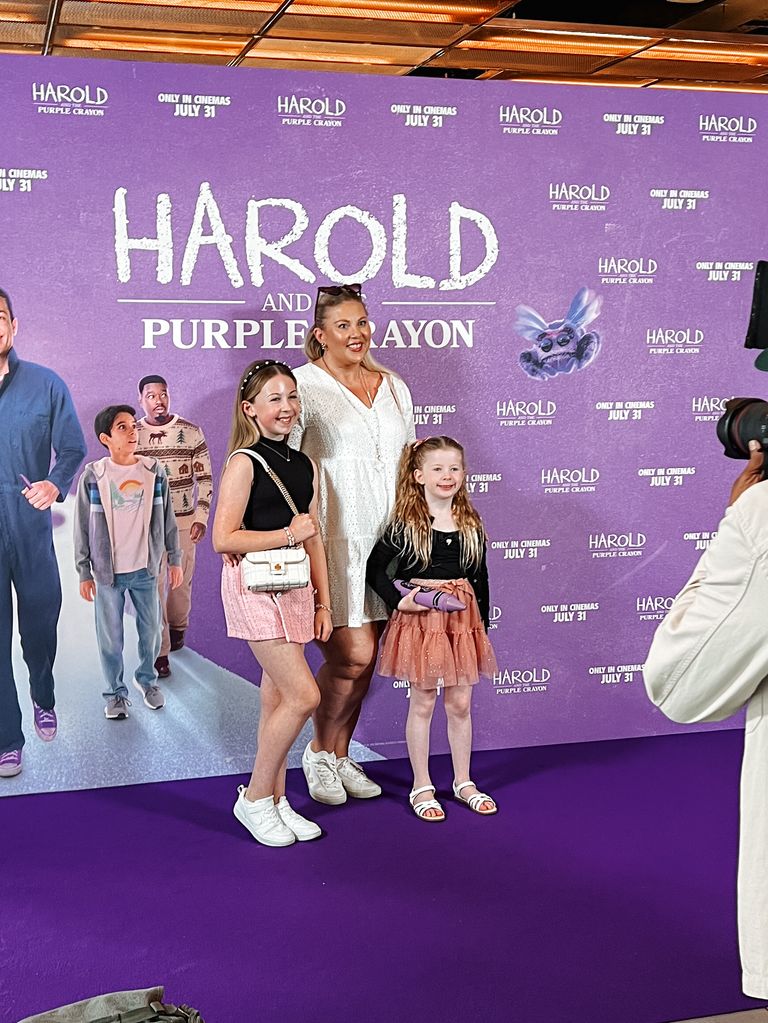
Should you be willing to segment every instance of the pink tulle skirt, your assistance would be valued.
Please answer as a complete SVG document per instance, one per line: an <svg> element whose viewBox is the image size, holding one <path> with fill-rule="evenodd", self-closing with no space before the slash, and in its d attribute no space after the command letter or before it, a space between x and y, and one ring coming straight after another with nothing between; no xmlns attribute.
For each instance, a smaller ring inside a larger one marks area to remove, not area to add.
<svg viewBox="0 0 768 1023"><path fill-rule="evenodd" d="M434 689L439 686L474 685L481 675L491 678L497 667L494 652L486 634L473 589L466 579L450 580L435 580L413 579L414 583L448 591L468 605L464 611L448 612L430 610L416 614L394 611L382 639L378 674L408 680L413 688Z"/></svg>

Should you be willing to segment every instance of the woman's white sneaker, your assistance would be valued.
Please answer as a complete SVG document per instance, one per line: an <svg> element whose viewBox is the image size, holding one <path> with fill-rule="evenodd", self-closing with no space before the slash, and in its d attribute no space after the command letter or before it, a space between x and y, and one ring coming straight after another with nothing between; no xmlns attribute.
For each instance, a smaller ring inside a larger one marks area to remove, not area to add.
<svg viewBox="0 0 768 1023"><path fill-rule="evenodd" d="M326 751L314 752L308 742L302 757L302 766L307 782L309 793L314 800L327 805L339 805L346 802L347 794L337 772L337 761L335 753Z"/></svg>
<svg viewBox="0 0 768 1023"><path fill-rule="evenodd" d="M367 776L360 765L348 756L336 759L336 768L338 776L346 792L354 798L373 798L381 795L382 790L380 786Z"/></svg>
<svg viewBox="0 0 768 1023"><path fill-rule="evenodd" d="M233 809L234 816L241 822L259 843L272 847L281 847L293 844L296 839L294 833L282 820L275 805L273 795L251 802L245 798L246 787L241 785L238 789L238 797Z"/></svg>
<svg viewBox="0 0 768 1023"><path fill-rule="evenodd" d="M299 842L312 840L321 836L322 832L320 827L314 822L297 813L291 806L286 796L281 796L276 805L277 811L281 820L291 831Z"/></svg>

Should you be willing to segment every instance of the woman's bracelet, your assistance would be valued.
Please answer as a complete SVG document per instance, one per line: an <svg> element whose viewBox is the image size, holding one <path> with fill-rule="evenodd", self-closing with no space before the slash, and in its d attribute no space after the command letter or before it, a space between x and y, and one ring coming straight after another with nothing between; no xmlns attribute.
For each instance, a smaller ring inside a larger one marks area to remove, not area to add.
<svg viewBox="0 0 768 1023"><path fill-rule="evenodd" d="M287 538L289 547L294 548L296 545L296 540L294 535L291 530L287 527L281 527L283 528Z"/></svg>
<svg viewBox="0 0 768 1023"><path fill-rule="evenodd" d="M329 606L322 603L316 603L315 606L315 611L324 610L329 611L327 612L332 613L332 608Z"/></svg>

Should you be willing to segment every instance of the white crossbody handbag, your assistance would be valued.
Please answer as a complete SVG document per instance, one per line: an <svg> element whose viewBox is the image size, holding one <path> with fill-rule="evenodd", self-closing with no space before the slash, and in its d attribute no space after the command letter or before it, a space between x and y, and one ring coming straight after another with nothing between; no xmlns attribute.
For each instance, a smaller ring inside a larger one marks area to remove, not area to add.
<svg viewBox="0 0 768 1023"><path fill-rule="evenodd" d="M310 582L310 561L304 546L299 544L294 547L283 547L275 549L246 553L240 563L241 577L243 586L252 592L282 592L308 586ZM295 516L300 514L293 500L283 483L264 458L248 448L240 448L231 453L245 453L260 463L278 488Z"/></svg>

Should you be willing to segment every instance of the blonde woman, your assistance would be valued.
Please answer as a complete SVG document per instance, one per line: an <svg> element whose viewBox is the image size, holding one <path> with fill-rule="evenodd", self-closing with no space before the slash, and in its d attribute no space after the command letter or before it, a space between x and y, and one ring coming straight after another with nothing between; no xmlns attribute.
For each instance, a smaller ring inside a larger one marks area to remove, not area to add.
<svg viewBox="0 0 768 1023"><path fill-rule="evenodd" d="M313 639L327 641L332 631L326 562L317 524L317 469L309 457L287 446L287 438L299 415L298 385L289 367L273 360L260 360L247 367L238 384L226 467L222 477L213 530L213 548L226 556L222 570L222 597L229 636L246 640L262 669L261 710L256 758L248 787L240 786L233 813L260 844L282 846L319 837L321 828L292 809L285 792L286 758L289 749L320 700L320 693L304 657L304 644ZM303 544L311 563L311 585L281 593L253 593L242 585L239 562L245 553L293 546ZM299 513L293 511L264 463L280 479Z"/></svg>
<svg viewBox="0 0 768 1023"><path fill-rule="evenodd" d="M309 362L295 371L303 406L290 442L311 457L319 468L319 522L327 554L333 634L321 643L325 662L316 676L322 699L313 716L315 735L304 751L303 766L311 797L330 806L345 802L348 796L371 799L382 791L349 756L349 746L376 663L379 637L388 613L385 603L365 585L366 561L393 507L398 462L404 445L415 438L412 399L404 381L374 361L370 353L371 328L359 285L319 287L313 323L304 346Z"/></svg>

